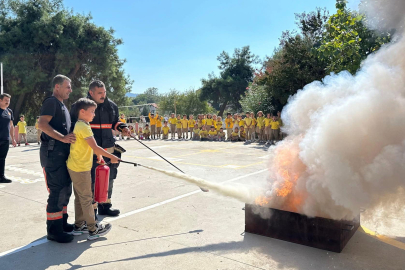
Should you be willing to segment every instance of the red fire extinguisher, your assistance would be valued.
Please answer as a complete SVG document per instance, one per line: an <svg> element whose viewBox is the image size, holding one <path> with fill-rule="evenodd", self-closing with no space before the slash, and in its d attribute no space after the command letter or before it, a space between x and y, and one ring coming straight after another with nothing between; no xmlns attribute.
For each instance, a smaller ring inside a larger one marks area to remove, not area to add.
<svg viewBox="0 0 405 270"><path fill-rule="evenodd" d="M102 203L107 201L108 197L109 179L110 169L107 165L103 164L102 164L98 166L97 167L95 171L95 181L94 196L94 200L99 203Z"/></svg>

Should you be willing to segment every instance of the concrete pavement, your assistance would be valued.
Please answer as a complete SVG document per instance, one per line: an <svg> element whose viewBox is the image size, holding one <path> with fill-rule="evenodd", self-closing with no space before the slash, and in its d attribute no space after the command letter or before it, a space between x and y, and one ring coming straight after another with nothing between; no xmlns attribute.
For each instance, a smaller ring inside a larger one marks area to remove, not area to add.
<svg viewBox="0 0 405 270"><path fill-rule="evenodd" d="M80 268L97 269L377 269L405 269L405 212L403 208L384 220L363 215L362 220L363 229L358 230L342 253L338 254L255 235L244 233L244 220L243 203L212 193L203 193L195 186L181 180L169 177L146 169L125 164L120 165L118 178L115 183L112 201L114 206L121 210L122 215L117 219L105 218L114 226L107 237L96 241L87 241L84 236L76 238L71 244L60 244L46 241L45 212L47 193L40 166L38 145L10 149L6 172L7 176L15 181L11 184L0 184L0 209L3 231L0 242L0 269L76 269ZM175 141L146 141L145 143L167 158L188 174L216 182L232 181L242 183L265 177L267 148L257 144L246 145L242 143ZM127 150L123 158L130 161L171 170L170 166L135 140L118 142ZM68 208L71 223L74 217L73 197Z"/></svg>

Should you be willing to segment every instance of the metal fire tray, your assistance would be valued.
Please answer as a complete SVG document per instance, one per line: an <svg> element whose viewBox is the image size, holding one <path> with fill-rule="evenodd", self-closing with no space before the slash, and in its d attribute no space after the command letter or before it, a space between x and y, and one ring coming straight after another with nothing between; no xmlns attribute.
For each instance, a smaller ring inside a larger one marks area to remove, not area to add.
<svg viewBox="0 0 405 270"><path fill-rule="evenodd" d="M334 220L325 218L317 217L312 218L301 214L281 210L253 205L245 204L245 232L269 237L294 243L330 251L340 253L356 231L360 225L360 217L350 221L344 220ZM270 218L264 220L260 215L253 212L253 207L257 208L261 208L270 210Z"/></svg>

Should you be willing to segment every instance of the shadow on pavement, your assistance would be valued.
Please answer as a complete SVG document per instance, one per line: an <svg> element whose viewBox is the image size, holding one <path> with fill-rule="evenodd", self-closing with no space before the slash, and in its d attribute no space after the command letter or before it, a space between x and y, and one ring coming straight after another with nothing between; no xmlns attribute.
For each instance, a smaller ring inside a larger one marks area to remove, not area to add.
<svg viewBox="0 0 405 270"><path fill-rule="evenodd" d="M243 265L261 269L274 268L276 264L279 269L358 269L403 269L405 262L405 251L379 241L363 232L360 228L341 253L335 253L256 235L245 233L242 241L235 241L210 244L203 246L188 246L184 244L184 248L152 253L116 260L104 260L102 253L87 265L82 265L73 263L82 253L91 248L92 241L87 241L84 236L75 238L74 243L64 244L59 244L52 242L0 258L1 269L47 269L48 267L67 264L72 269L76 269L111 264L111 268L119 268L119 263L147 259L159 258L185 254L200 253L208 253ZM122 244L122 249L129 249L128 243L137 243L141 246L143 241L193 233L203 232L198 230L184 233L163 236L138 239L117 243L101 245L93 248L114 246L117 251ZM178 239L177 243L182 245Z"/></svg>

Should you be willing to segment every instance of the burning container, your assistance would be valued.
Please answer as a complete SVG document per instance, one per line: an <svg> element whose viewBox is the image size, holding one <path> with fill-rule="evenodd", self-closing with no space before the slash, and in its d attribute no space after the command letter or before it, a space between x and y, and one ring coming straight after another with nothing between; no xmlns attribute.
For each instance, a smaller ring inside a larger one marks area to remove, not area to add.
<svg viewBox="0 0 405 270"><path fill-rule="evenodd" d="M340 253L359 227L360 223L360 217L354 220L349 221L345 220L335 220L318 217L311 218L297 213L264 207L256 205L245 204L245 232L256 234L303 245ZM259 213L255 215L253 207L257 210L270 210L270 218L266 219L262 218Z"/></svg>

